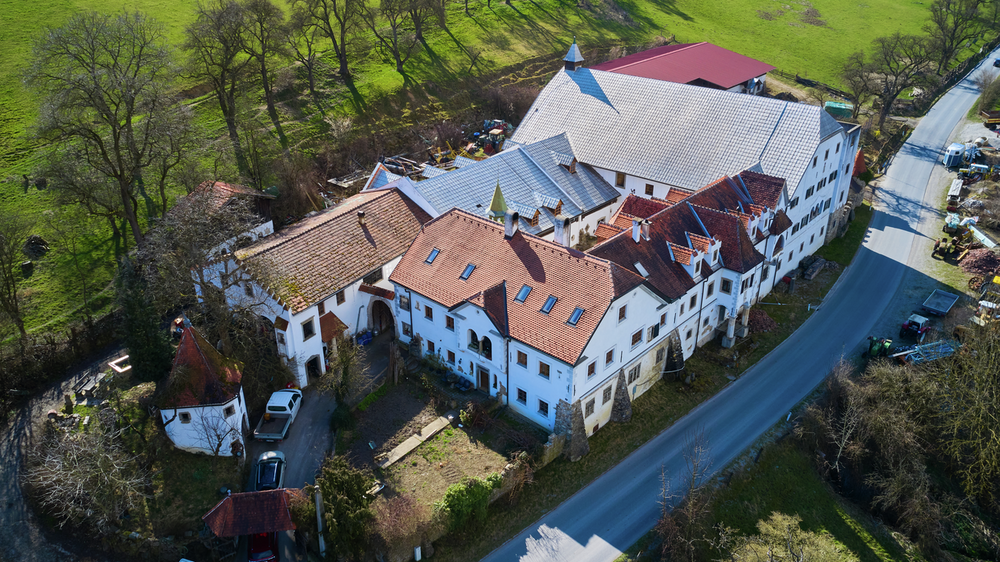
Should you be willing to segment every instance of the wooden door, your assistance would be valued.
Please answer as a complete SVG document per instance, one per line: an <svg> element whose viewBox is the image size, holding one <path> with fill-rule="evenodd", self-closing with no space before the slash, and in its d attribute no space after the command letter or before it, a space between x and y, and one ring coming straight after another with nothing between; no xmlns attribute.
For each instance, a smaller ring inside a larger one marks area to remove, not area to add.
<svg viewBox="0 0 1000 562"><path fill-rule="evenodd" d="M489 393L489 371L477 365L478 375L478 388L483 391Z"/></svg>

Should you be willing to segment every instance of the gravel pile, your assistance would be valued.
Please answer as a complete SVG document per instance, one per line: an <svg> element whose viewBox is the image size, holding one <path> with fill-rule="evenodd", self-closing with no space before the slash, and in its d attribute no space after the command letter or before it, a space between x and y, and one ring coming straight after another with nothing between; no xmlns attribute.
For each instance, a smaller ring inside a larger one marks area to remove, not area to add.
<svg viewBox="0 0 1000 562"><path fill-rule="evenodd" d="M758 309L750 309L748 324L752 333L765 333L777 329L778 325L765 311Z"/></svg>
<svg viewBox="0 0 1000 562"><path fill-rule="evenodd" d="M1000 266L1000 256L988 249L983 248L970 251L960 263L961 269L967 273L985 276L992 275Z"/></svg>

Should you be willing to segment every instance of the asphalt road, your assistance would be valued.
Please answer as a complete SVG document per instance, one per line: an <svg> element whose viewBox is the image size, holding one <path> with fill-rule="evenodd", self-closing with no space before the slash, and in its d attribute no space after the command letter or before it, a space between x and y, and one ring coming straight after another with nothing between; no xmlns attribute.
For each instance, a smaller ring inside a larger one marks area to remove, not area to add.
<svg viewBox="0 0 1000 562"><path fill-rule="evenodd" d="M879 203L860 251L816 312L792 336L738 379L484 559L489 562L507 561L536 562L610 562L652 528L660 514L661 471L671 479L674 491L682 488L686 443L699 432L707 439L713 466L723 467L741 453L821 383L839 357L856 352L901 285L904 273L920 275L907 265L921 226L936 217L937 188L927 192L929 177L953 131L979 94L968 77L943 97L920 122L891 165L879 191ZM998 50L984 60L992 61Z"/></svg>

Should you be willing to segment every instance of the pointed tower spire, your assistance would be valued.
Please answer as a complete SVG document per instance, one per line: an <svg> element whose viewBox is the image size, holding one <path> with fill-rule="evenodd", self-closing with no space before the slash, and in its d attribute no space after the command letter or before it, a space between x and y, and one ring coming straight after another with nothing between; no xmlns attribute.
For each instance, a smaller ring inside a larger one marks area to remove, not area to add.
<svg viewBox="0 0 1000 562"><path fill-rule="evenodd" d="M583 62L584 60L576 41L576 37L574 35L574 40L566 56L563 60L565 61L565 71L575 71L578 64Z"/></svg>
<svg viewBox="0 0 1000 562"><path fill-rule="evenodd" d="M490 219L499 222L503 222L506 213L508 209L500 187L500 183L498 178L494 194L490 206L488 215Z"/></svg>

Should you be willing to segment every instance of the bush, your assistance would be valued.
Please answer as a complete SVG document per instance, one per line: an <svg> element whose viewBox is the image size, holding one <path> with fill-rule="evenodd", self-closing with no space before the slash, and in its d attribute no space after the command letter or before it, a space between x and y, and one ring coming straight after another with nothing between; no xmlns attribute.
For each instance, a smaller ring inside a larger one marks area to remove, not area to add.
<svg viewBox="0 0 1000 562"><path fill-rule="evenodd" d="M357 409L363 412L367 410L377 399L385 395L388 390L388 386L383 384L381 387L367 396L358 404Z"/></svg>
<svg viewBox="0 0 1000 562"><path fill-rule="evenodd" d="M350 429L354 427L355 421L346 405L338 405L331 414L330 423L331 431L337 431L343 429Z"/></svg>
<svg viewBox="0 0 1000 562"><path fill-rule="evenodd" d="M479 522L485 521L491 492L501 486L502 478L499 473L492 473L484 479L476 478L467 478L460 483L449 486L442 500L434 504L435 510L446 516L449 530L453 531L464 526L473 519Z"/></svg>

